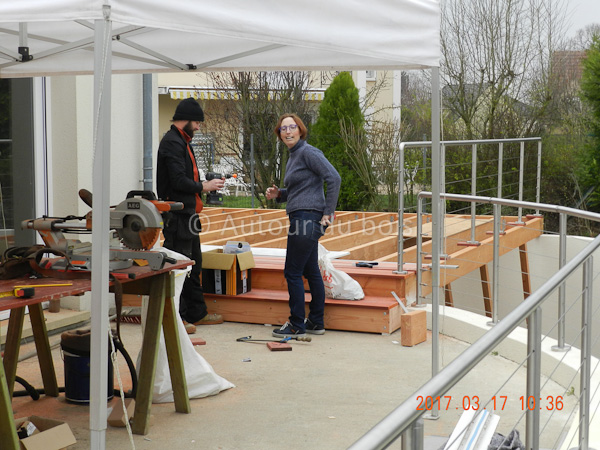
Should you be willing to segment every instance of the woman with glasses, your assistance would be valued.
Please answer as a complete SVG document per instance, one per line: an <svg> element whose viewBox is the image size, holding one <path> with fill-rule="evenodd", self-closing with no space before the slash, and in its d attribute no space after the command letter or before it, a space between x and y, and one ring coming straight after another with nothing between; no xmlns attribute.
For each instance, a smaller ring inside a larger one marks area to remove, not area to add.
<svg viewBox="0 0 600 450"><path fill-rule="evenodd" d="M297 115L288 113L281 116L274 131L277 136L289 149L289 153L284 180L285 188L269 187L266 192L266 199L275 199L278 203L287 201L286 208L290 223L284 272L288 287L290 312L289 320L279 329L273 330L273 336L282 338L303 336L307 333L316 334L324 334L324 316L325 294L323 281L318 264L318 241L332 222L339 194L341 179L337 171L327 160L322 151L306 143L307 128ZM308 280L311 296L308 317L305 317L305 296L303 276ZM326 183L326 196L323 184Z"/></svg>

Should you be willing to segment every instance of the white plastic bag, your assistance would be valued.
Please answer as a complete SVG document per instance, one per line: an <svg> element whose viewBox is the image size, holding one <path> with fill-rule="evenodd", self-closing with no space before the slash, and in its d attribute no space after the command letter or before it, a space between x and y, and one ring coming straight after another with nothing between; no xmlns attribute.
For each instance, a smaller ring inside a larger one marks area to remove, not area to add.
<svg viewBox="0 0 600 450"><path fill-rule="evenodd" d="M186 331L179 314L177 314L177 324L189 398L201 398L217 394L224 390L235 387L233 383L218 375L211 366L195 349ZM153 403L166 403L174 401L169 367L163 331L161 330L160 339L153 390ZM181 293L187 272L191 270L191 265L184 269L175 271L175 289L174 296L175 310L178 311L179 305L179 297ZM179 260L188 259L184 256L168 249L161 247L154 250L163 252L172 257ZM142 327L145 327L148 303L148 298L144 295L142 307ZM139 352L136 366L139 370L141 358L141 351Z"/></svg>
<svg viewBox="0 0 600 450"><path fill-rule="evenodd" d="M356 300L361 300L365 296L362 288L358 282L352 278L346 273L334 267L328 252L320 243L318 248L319 258L319 266L324 283L326 297L335 299Z"/></svg>

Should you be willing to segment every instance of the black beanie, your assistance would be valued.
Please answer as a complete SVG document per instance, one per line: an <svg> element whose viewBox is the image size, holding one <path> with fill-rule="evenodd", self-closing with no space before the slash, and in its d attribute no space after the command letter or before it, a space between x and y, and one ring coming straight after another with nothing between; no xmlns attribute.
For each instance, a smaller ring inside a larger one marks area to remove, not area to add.
<svg viewBox="0 0 600 450"><path fill-rule="evenodd" d="M173 119L175 121L179 120L204 121L204 114L202 109L198 103L194 98L188 98L181 101L178 105L174 114Z"/></svg>

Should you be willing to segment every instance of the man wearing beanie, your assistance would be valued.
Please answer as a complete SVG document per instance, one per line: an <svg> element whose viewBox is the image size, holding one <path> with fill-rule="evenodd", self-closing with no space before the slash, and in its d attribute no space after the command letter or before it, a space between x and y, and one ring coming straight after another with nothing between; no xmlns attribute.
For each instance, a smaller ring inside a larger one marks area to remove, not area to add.
<svg viewBox="0 0 600 450"><path fill-rule="evenodd" d="M200 281L202 258L199 233L201 226L198 215L204 207L200 196L202 192L220 190L224 185L224 180L218 179L200 182L198 169L191 144L192 138L204 120L204 113L197 101L191 97L179 103L174 114L171 127L161 140L158 151L157 170L157 192L160 200L183 202L184 210L172 211L163 231L165 247L182 254L195 261L189 277L185 280L180 299L179 312L189 334L195 333L197 325L219 324L223 322L222 316L217 314L208 314Z"/></svg>

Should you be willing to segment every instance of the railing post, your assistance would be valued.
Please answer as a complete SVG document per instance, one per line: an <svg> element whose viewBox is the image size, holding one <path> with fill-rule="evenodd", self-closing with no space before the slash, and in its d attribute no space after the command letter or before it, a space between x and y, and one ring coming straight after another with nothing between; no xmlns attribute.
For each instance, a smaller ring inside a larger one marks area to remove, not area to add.
<svg viewBox="0 0 600 450"><path fill-rule="evenodd" d="M417 202L417 213L416 236L417 243L416 256L416 296L417 306L421 306L422 290L422 224L423 204L426 199L422 197L418 197Z"/></svg>
<svg viewBox="0 0 600 450"><path fill-rule="evenodd" d="M403 269L403 261L404 239L403 233L404 227L404 221L403 217L404 207L404 145L402 142L399 147L398 156L398 222L397 262L397 269L394 273L402 274L406 273Z"/></svg>
<svg viewBox="0 0 600 450"><path fill-rule="evenodd" d="M526 401L523 405L527 408L526 417L526 425L525 450L537 450L539 447L540 404L541 399L540 394L541 352L541 326L542 310L538 306L529 317L528 322L528 341L527 374Z"/></svg>
<svg viewBox="0 0 600 450"><path fill-rule="evenodd" d="M557 330L557 346L552 346L552 350L557 351L567 351L571 348L569 345L565 345L565 335L566 309L565 305L566 289L566 283L564 282L559 286L558 295L558 307ZM560 213L559 218L559 270L566 264L567 221L567 217L565 213Z"/></svg>
<svg viewBox="0 0 600 450"><path fill-rule="evenodd" d="M402 433L401 438L402 439L401 446L401 450L424 450L424 429L423 420L424 419L420 418L411 424L409 428Z"/></svg>
<svg viewBox="0 0 600 450"><path fill-rule="evenodd" d="M439 233L438 237L439 247L439 252L437 262L440 265L440 260L446 256L444 243L445 235L445 223L446 203L446 199L439 200ZM444 143L440 143L440 193L446 193L445 184L445 178L446 180L445 171L446 168L445 163L446 147ZM432 258L432 263L434 263Z"/></svg>
<svg viewBox="0 0 600 450"><path fill-rule="evenodd" d="M255 162L254 155L254 134L252 133L250 137L250 164L251 186L251 208L255 209L255 201L254 203L255 195L255 179L254 160ZM282 182L280 185L283 184L283 179Z"/></svg>
<svg viewBox="0 0 600 450"><path fill-rule="evenodd" d="M541 169L542 147L542 142L541 139L538 143L537 163L537 167L536 190L536 203L540 203L541 181ZM539 209L536 209L536 215L539 215Z"/></svg>
<svg viewBox="0 0 600 450"><path fill-rule="evenodd" d="M582 287L583 285L582 302L582 316L581 327L583 331L581 335L581 363L580 382L579 441L579 450L588 450L589 446L589 423L591 419L590 412L590 401L591 349L592 306L593 276L593 257L591 256L583 263Z"/></svg>
<svg viewBox="0 0 600 450"><path fill-rule="evenodd" d="M477 171L477 144L472 144L472 167L471 174L472 178L471 187L471 194L476 197L477 193L476 189ZM476 217L476 203L471 201L471 237L468 243L472 244L476 243L475 239Z"/></svg>
<svg viewBox="0 0 600 450"><path fill-rule="evenodd" d="M493 204L493 260L492 262L493 266L492 275L493 279L492 290L492 320L487 325L495 325L498 321L498 304L497 306L499 295L499 248L500 232L501 210L501 204Z"/></svg>
<svg viewBox="0 0 600 450"><path fill-rule="evenodd" d="M520 144L520 149L519 168L520 166L519 175L519 182L518 193L519 197L518 199L520 202L523 201L523 190L524 168L524 150L525 142L521 141ZM523 223L522 218L522 208L520 205L518 208L518 223Z"/></svg>
<svg viewBox="0 0 600 450"><path fill-rule="evenodd" d="M497 195L498 198L502 198L502 192L503 170L503 144L502 141L499 145L498 164Z"/></svg>

